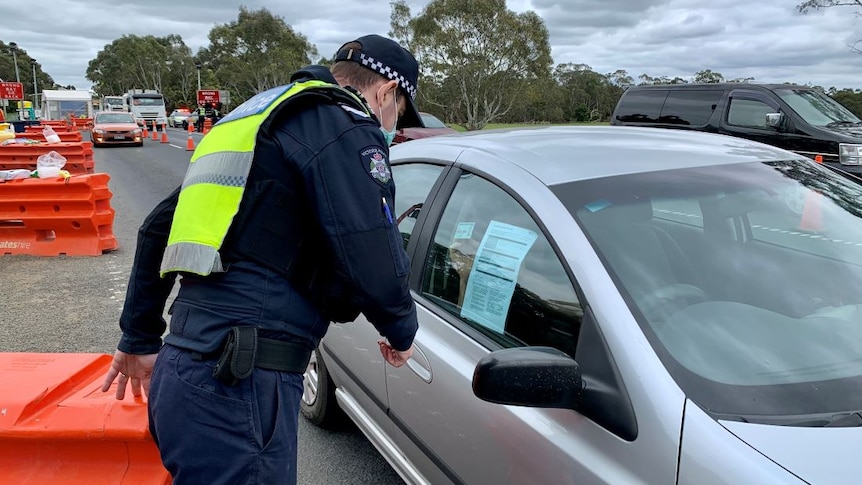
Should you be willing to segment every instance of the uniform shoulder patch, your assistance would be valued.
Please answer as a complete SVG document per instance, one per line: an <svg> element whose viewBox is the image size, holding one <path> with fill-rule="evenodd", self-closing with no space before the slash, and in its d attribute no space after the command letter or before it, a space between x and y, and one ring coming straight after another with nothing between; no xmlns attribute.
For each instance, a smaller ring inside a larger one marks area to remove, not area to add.
<svg viewBox="0 0 862 485"><path fill-rule="evenodd" d="M372 146L364 148L360 152L360 157L367 171L372 178L379 183L384 184L388 184L391 180L391 172L387 158L387 153L384 148L377 146Z"/></svg>

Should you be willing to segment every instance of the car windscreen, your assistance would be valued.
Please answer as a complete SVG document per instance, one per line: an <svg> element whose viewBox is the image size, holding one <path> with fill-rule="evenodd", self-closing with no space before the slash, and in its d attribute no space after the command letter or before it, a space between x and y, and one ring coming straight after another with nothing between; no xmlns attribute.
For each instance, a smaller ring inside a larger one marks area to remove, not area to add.
<svg viewBox="0 0 862 485"><path fill-rule="evenodd" d="M423 123L425 128L446 128L447 126L440 120L432 115L426 114L420 114Z"/></svg>
<svg viewBox="0 0 862 485"><path fill-rule="evenodd" d="M129 115L116 113L118 114L105 114L97 115L95 121L93 121L97 124L110 123L135 123L134 118Z"/></svg>
<svg viewBox="0 0 862 485"><path fill-rule="evenodd" d="M809 124L815 126L831 126L837 124L861 124L860 119L839 103L831 98L814 90L802 89L776 89L776 94L789 105Z"/></svg>
<svg viewBox="0 0 862 485"><path fill-rule="evenodd" d="M862 197L862 187L807 159L774 162L735 164L653 172L568 183L553 188L586 233L659 356L687 396L717 417L745 421L824 426L834 414L859 410L862 399Z"/></svg>

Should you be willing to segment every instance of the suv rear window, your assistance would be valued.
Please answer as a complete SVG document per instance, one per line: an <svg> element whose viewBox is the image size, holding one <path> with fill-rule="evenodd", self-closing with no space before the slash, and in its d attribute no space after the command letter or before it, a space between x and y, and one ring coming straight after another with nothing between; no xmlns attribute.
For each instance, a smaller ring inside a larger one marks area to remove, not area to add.
<svg viewBox="0 0 862 485"><path fill-rule="evenodd" d="M670 91L664 103L658 123L700 126L706 125L722 96L723 92L715 89L707 90L687 90Z"/></svg>
<svg viewBox="0 0 862 485"><path fill-rule="evenodd" d="M648 89L641 90L633 90L624 94L617 109L615 117L617 121L624 122L658 122L662 106L668 94L668 90Z"/></svg>

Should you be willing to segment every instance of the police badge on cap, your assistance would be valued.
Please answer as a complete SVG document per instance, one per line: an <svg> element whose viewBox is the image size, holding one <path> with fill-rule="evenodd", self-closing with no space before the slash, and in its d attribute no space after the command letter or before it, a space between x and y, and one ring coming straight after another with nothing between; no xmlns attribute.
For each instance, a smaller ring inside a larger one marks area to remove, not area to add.
<svg viewBox="0 0 862 485"><path fill-rule="evenodd" d="M357 62L391 80L396 80L407 102L407 106L404 115L399 117L398 128L417 127L424 127L415 102L418 83L418 63L411 53L393 40L374 34L364 36L352 41L361 45L361 49L340 48L335 57L335 61L350 61Z"/></svg>

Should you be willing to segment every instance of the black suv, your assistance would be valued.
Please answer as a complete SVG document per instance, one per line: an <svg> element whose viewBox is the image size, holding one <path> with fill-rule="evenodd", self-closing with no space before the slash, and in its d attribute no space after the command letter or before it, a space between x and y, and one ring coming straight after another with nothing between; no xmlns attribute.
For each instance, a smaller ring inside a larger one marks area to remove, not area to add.
<svg viewBox="0 0 862 485"><path fill-rule="evenodd" d="M809 87L790 84L770 84L719 83L715 84L693 84L638 86L627 88L617 105L611 120L611 125L645 126L703 131L740 137L776 146L813 158L820 154L824 163L855 174L862 174L862 122L846 108L828 96Z"/></svg>

